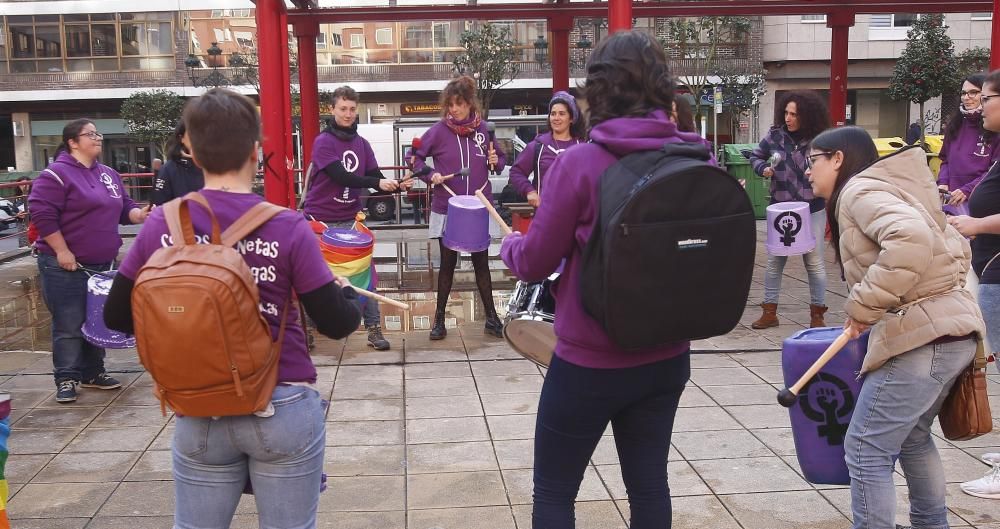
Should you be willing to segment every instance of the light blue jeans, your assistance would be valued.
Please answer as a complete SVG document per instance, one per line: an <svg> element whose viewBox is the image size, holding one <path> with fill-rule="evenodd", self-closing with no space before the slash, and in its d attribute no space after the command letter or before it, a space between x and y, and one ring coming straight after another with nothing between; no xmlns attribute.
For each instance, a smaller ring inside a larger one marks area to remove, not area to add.
<svg viewBox="0 0 1000 529"><path fill-rule="evenodd" d="M827 282L824 257L826 222L826 209L811 213L811 229L816 242L815 250L803 255L803 260L807 273L810 289L810 303L814 305L824 305L826 286ZM764 285L764 303L778 303L783 270L788 258L787 256L776 256L768 254Z"/></svg>
<svg viewBox="0 0 1000 529"><path fill-rule="evenodd" d="M277 386L272 397L275 415L265 418L252 415L219 418L177 417L173 444L173 470L176 500L174 529L228 529L248 479L252 482L261 529L313 529L316 523L324 455L325 435L324 410L318 393L311 388L300 386Z"/></svg>
<svg viewBox="0 0 1000 529"><path fill-rule="evenodd" d="M861 389L844 444L851 483L853 529L895 529L896 491L893 481L893 472L896 459L900 461L910 493L910 523L914 529L948 529L944 470L931 434L931 425L958 374L969 365L975 354L976 340L970 339L957 342L925 345L892 358L877 370L868 373Z"/></svg>
<svg viewBox="0 0 1000 529"><path fill-rule="evenodd" d="M987 351L995 353L1000 352L1000 284L979 284L978 301L986 326L988 341L992 351ZM1000 359L997 359L998 367L1000 367Z"/></svg>

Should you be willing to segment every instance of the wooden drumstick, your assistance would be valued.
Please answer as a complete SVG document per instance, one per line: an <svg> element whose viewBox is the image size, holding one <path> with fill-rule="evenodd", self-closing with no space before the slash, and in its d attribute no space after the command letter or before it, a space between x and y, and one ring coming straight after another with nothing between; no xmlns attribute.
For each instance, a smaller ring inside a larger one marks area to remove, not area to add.
<svg viewBox="0 0 1000 529"><path fill-rule="evenodd" d="M796 402L798 395L801 390L816 374L830 360L847 344L850 339L846 331L835 339L822 355L817 359L792 387L781 390L778 394L778 403L785 407L791 407Z"/></svg>
<svg viewBox="0 0 1000 529"><path fill-rule="evenodd" d="M511 229L495 209L489 200L484 195L481 190L478 190L474 193L485 206L488 212L493 219L499 226L505 235L508 235L512 233Z"/></svg>
<svg viewBox="0 0 1000 529"><path fill-rule="evenodd" d="M355 287L352 284L351 288L358 294L380 302L389 304L406 310L410 310L410 306L406 303L393 299L384 296L379 294Z"/></svg>

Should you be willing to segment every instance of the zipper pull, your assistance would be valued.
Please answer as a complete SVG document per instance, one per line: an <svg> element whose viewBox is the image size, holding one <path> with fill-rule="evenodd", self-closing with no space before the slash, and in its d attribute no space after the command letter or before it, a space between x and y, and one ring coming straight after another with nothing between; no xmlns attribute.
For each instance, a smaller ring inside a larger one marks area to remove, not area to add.
<svg viewBox="0 0 1000 529"><path fill-rule="evenodd" d="M621 226L623 231L623 235L628 237L629 233L628 224L623 223Z"/></svg>

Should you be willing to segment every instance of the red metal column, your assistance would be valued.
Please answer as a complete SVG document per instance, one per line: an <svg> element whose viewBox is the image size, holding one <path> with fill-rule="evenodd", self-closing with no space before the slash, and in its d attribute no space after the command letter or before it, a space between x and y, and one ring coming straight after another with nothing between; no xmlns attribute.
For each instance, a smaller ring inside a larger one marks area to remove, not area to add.
<svg viewBox="0 0 1000 529"><path fill-rule="evenodd" d="M833 126L842 126L846 124L847 84L849 29L854 25L855 14L850 12L835 12L827 15L827 26L832 29L831 67L829 103L830 118Z"/></svg>
<svg viewBox="0 0 1000 529"><path fill-rule="evenodd" d="M286 157L284 96L283 92L287 90L287 84L282 88L284 76L282 71L287 60L287 54L282 60L280 39L285 38L286 31L281 26L281 14L284 10L283 0L257 0L256 7L257 43L259 62L261 116L263 131L263 152L264 196L267 201L288 207Z"/></svg>
<svg viewBox="0 0 1000 529"><path fill-rule="evenodd" d="M994 0L993 4L992 25L991 55L990 68L992 70L1000 68L1000 0Z"/></svg>
<svg viewBox="0 0 1000 529"><path fill-rule="evenodd" d="M573 17L559 15L548 18L547 22L551 32L552 46L551 60L553 79L553 91L569 90L569 35L573 25Z"/></svg>
<svg viewBox="0 0 1000 529"><path fill-rule="evenodd" d="M319 132L318 83L318 78L316 52L316 38L318 34L319 27L316 22L295 24L295 29L298 45L298 65L300 100L300 136L302 147L302 166L303 170L307 169L311 160L312 145Z"/></svg>
<svg viewBox="0 0 1000 529"><path fill-rule="evenodd" d="M297 204L294 165L294 143L291 102L291 80L288 25L287 12L283 10L280 19L282 72L283 122L283 127L285 139L285 160L287 199L289 206L294 208Z"/></svg>
<svg viewBox="0 0 1000 529"><path fill-rule="evenodd" d="M609 35L619 31L626 31L632 28L632 0L608 0L609 18Z"/></svg>

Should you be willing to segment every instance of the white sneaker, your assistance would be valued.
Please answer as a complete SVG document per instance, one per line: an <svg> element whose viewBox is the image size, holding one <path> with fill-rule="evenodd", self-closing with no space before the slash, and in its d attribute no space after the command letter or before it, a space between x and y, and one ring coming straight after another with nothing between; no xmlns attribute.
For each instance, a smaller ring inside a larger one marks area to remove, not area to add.
<svg viewBox="0 0 1000 529"><path fill-rule="evenodd" d="M1000 499L1000 453L987 453L982 456L982 460L993 467L990 473L979 479L962 483L960 486L964 493L974 496L989 499Z"/></svg>

